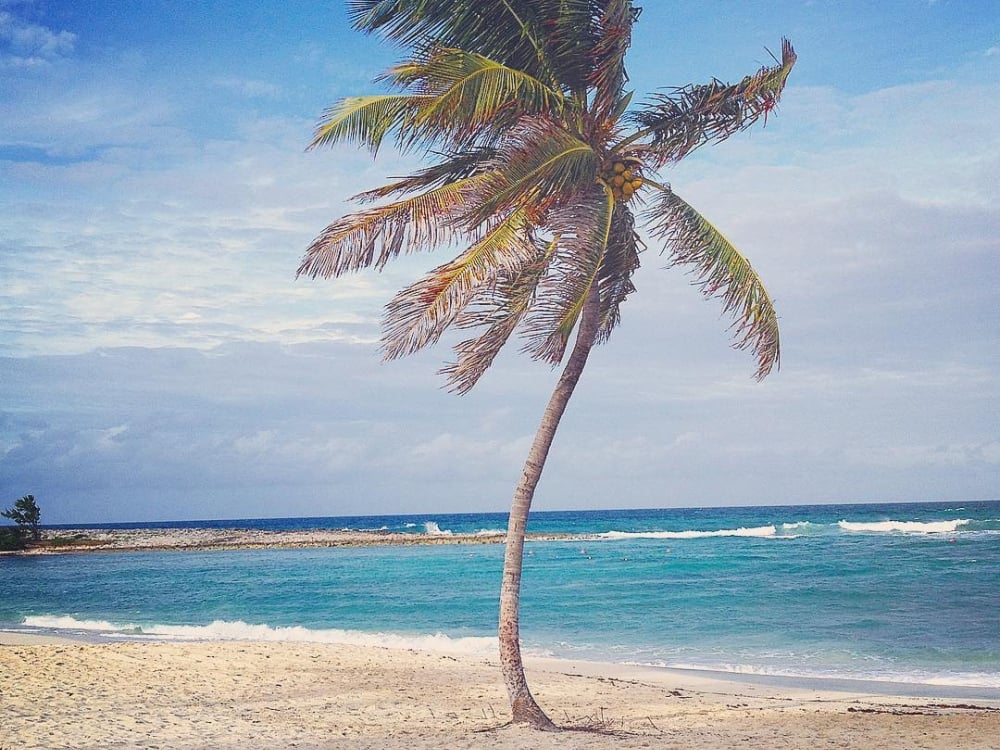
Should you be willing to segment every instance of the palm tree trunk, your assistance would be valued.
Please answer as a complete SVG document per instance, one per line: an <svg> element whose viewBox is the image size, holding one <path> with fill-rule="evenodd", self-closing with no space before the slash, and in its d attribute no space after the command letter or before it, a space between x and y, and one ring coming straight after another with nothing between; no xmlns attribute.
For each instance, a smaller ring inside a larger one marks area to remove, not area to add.
<svg viewBox="0 0 1000 750"><path fill-rule="evenodd" d="M519 603L525 533L531 502L557 428L571 396L582 373L599 328L600 318L600 302L598 286L596 280L588 294L573 350L547 405L524 466L521 478L514 494L508 523L499 612L499 637L501 669L508 692L514 723L528 723L539 729L554 731L558 729L536 702L528 689L521 656L519 630Z"/></svg>

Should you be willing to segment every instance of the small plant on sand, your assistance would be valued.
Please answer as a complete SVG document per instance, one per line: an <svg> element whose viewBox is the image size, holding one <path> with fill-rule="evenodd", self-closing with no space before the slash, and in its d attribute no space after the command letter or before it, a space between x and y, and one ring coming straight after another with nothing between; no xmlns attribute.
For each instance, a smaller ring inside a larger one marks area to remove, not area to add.
<svg viewBox="0 0 1000 750"><path fill-rule="evenodd" d="M657 175L704 144L720 142L767 117L776 105L797 57L789 41L783 41L779 59L730 86L718 80L667 90L633 106L624 60L640 10L629 0L351 0L347 7L357 30L381 33L402 46L408 57L383 77L395 89L389 93L345 98L324 112L311 148L354 141L377 153L386 138L427 155L427 167L356 197L366 207L332 222L308 248L298 274L326 278L370 268L381 269L400 254L460 245L462 252L398 294L385 308L382 345L387 360L411 354L439 340L449 327L474 334L455 345L456 360L442 370L454 392L465 393L473 387L516 332L527 355L553 366L566 362L531 446L510 510L501 588L499 624L500 659L514 721L555 729L527 688L520 651L519 602L523 549L528 514L555 432L594 345L606 342L620 320L620 306L634 290L632 279L645 246L636 229L639 222L675 265L691 266L706 296L716 296L735 320L736 346L754 353L760 379L779 363L778 318L762 282L746 258L716 228Z"/></svg>

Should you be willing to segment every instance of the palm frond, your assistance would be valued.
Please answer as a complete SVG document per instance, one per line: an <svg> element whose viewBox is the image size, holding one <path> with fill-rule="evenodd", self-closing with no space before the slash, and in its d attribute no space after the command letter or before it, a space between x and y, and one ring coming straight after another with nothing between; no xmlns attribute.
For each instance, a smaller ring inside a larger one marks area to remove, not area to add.
<svg viewBox="0 0 1000 750"><path fill-rule="evenodd" d="M444 156L442 160L406 177L396 178L394 182L353 196L353 199L362 202L369 202L386 198L390 196L423 190L435 189L456 181L464 180L484 171L485 167L496 155L496 150L492 148L478 147L451 153Z"/></svg>
<svg viewBox="0 0 1000 750"><path fill-rule="evenodd" d="M646 143L647 158L660 166L677 161L705 143L722 141L734 134L746 129L773 110L779 100L789 74L796 61L796 55L789 41L785 38L782 42L782 60L773 67L763 67L756 73L746 77L738 84L730 85L714 80L707 84L685 86L665 95L655 95L649 103L630 116L632 120L641 129L625 140L619 147L639 141Z"/></svg>
<svg viewBox="0 0 1000 750"><path fill-rule="evenodd" d="M603 343L608 339L612 331L620 322L620 306L627 296L636 290L630 278L640 265L639 252L644 248L634 228L635 222L631 209L623 203L616 203L612 220L611 229L606 251L602 260L599 277L601 298L601 323L595 343Z"/></svg>
<svg viewBox="0 0 1000 750"><path fill-rule="evenodd" d="M590 85L596 59L602 59L595 51L601 43L604 27L601 21L614 14L614 0L352 0L349 4L349 13L355 28L371 33L377 31L411 49L426 50L436 45L476 51L509 67L524 71L552 88L580 96Z"/></svg>
<svg viewBox="0 0 1000 750"><path fill-rule="evenodd" d="M534 256L534 247L523 211L511 214L491 228L485 236L452 261L439 267L417 282L400 292L387 306L383 321L383 351L386 359L393 359L413 353L438 340L470 302L481 285L494 282L497 278L513 274Z"/></svg>
<svg viewBox="0 0 1000 750"><path fill-rule="evenodd" d="M480 287L471 303L456 320L458 328L486 328L484 332L476 337L462 341L454 347L457 357L456 361L442 369L440 373L447 376L449 389L460 394L469 391L489 368L497 355L521 323L536 295L540 281L544 277L561 239L557 236L545 244L535 241L535 255L512 275L498 278L494 284Z"/></svg>
<svg viewBox="0 0 1000 750"><path fill-rule="evenodd" d="M778 321L772 302L761 280L746 258L710 222L669 188L661 192L645 217L650 223L650 235L665 242L673 265L692 265L701 291L708 297L718 296L723 300L724 313L734 316L735 348L751 350L758 362L757 379L763 379L779 364L780 356Z"/></svg>
<svg viewBox="0 0 1000 750"><path fill-rule="evenodd" d="M542 27L547 58L563 88L581 100L585 99L593 69L595 48L600 42L600 32L599 23L605 2L582 0L576 2L560 0L540 4L549 6ZM532 4L530 0L524 4Z"/></svg>
<svg viewBox="0 0 1000 750"><path fill-rule="evenodd" d="M373 266L380 269L405 248L409 252L429 249L464 234L457 219L468 212L467 199L475 182L484 180L481 175L450 183L436 189L391 204L346 215L327 227L308 247L296 275L331 277Z"/></svg>
<svg viewBox="0 0 1000 750"><path fill-rule="evenodd" d="M631 31L640 11L632 6L631 0L606 0L599 24L599 31L595 45L588 81L594 90L591 110L598 121L616 121L622 112L618 110L623 88L628 79L624 63L626 53L631 43Z"/></svg>
<svg viewBox="0 0 1000 750"><path fill-rule="evenodd" d="M371 33L377 31L409 48L426 51L436 45L477 51L508 66L522 70L554 87L557 80L549 63L544 30L544 22L558 17L559 3L567 0L463 0L350 0L349 13L355 28ZM582 0L568 0L571 5L579 5Z"/></svg>
<svg viewBox="0 0 1000 750"><path fill-rule="evenodd" d="M615 201L609 188L595 183L566 202L552 209L548 226L561 237L555 254L539 287L537 297L525 322L525 351L533 357L554 365L561 361L567 344L580 316L589 291L598 281L603 259L611 235Z"/></svg>
<svg viewBox="0 0 1000 750"><path fill-rule="evenodd" d="M427 98L410 94L395 94L345 98L324 111L308 147L309 151L321 146L329 146L339 142L352 141L359 142L368 147L373 154L377 153L386 135L393 130L406 132L411 128L406 125L411 122L421 107L427 103Z"/></svg>
<svg viewBox="0 0 1000 750"><path fill-rule="evenodd" d="M489 168L486 179L480 185L482 190L474 223L480 222L493 213L503 212L530 205L542 213L566 194L587 189L595 183L601 159L592 146L566 131L557 123L543 116L523 119L511 129Z"/></svg>
<svg viewBox="0 0 1000 750"><path fill-rule="evenodd" d="M323 112L308 149L346 141L360 142L376 155L387 134L394 132L400 149L444 143L457 150L472 144L483 134L493 134L494 140L520 117L546 112L558 117L566 103L562 95L526 73L505 66L485 56L456 49L436 48L430 52L393 69L384 77L407 89L407 93L345 98Z"/></svg>
<svg viewBox="0 0 1000 750"><path fill-rule="evenodd" d="M458 49L436 47L429 53L396 68L388 76L393 82L426 99L413 118L411 131L407 134L410 141L452 138L457 146L471 142L482 132L502 132L519 117L544 112L558 117L566 103L561 93L523 71L508 67L486 56Z"/></svg>

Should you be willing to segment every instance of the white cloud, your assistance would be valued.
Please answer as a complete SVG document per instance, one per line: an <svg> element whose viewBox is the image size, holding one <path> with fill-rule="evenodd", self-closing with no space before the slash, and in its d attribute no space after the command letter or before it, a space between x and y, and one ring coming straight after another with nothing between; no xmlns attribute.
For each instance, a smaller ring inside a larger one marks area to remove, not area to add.
<svg viewBox="0 0 1000 750"><path fill-rule="evenodd" d="M859 464L867 464L882 467L905 469L936 467L966 467L977 464L1000 465L1000 442L990 441L984 443L970 444L952 443L938 444L903 445L867 444L852 446L847 453L850 459Z"/></svg>
<svg viewBox="0 0 1000 750"><path fill-rule="evenodd" d="M232 91L249 98L279 98L282 93L281 87L276 84L261 80L232 78L221 78L214 81L214 85L220 88Z"/></svg>
<svg viewBox="0 0 1000 750"><path fill-rule="evenodd" d="M34 68L47 65L55 61L73 55L77 38L74 33L64 30L56 32L46 27L23 20L6 11L0 10L0 67L23 68Z"/></svg>
<svg viewBox="0 0 1000 750"><path fill-rule="evenodd" d="M492 471L503 470L514 472L525 458L534 435L522 435L501 439L494 436L485 436L464 432L459 434L445 432L417 444L411 449L401 469L432 477L446 475L450 477L474 478L482 474L483 466L489 464Z"/></svg>

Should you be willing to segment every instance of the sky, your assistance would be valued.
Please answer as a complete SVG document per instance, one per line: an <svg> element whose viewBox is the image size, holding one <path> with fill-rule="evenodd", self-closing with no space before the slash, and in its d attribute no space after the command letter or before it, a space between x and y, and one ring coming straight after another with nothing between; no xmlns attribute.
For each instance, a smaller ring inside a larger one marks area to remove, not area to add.
<svg viewBox="0 0 1000 750"><path fill-rule="evenodd" d="M384 149L377 160L353 145L305 151L321 111L342 97L381 90L372 81L400 58L400 49L350 30L342 2L218 0L187 4L153 0L0 0L0 507L30 492L52 524L505 510L557 372L518 354L516 343L467 396L450 394L437 370L452 359L446 342L405 360L382 363L378 348L380 310L396 291L448 258L443 253L408 255L384 270L330 280L294 278L306 245L352 205L348 197L418 167L418 157ZM777 112L761 127L699 151L661 175L745 252L767 285L781 318L782 368L758 384L751 355L731 349L730 320L650 243L615 335L594 351L561 427L533 503L535 510L1000 499L1000 5L993 0L665 2L645 0L627 65L638 102L662 88L718 78L732 82L768 63L786 35L800 56Z"/></svg>

